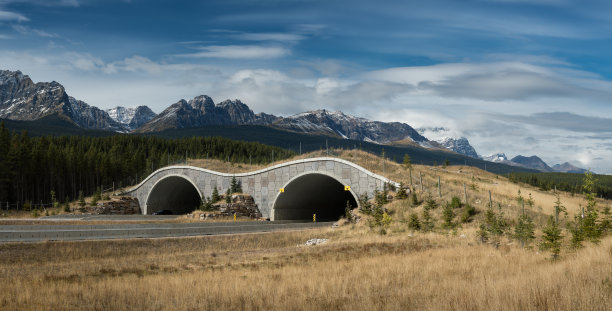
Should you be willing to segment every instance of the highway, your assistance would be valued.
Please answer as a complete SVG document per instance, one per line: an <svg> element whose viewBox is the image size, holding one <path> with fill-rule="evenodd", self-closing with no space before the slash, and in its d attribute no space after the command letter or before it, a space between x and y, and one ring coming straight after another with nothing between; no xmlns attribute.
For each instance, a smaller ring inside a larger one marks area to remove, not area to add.
<svg viewBox="0 0 612 311"><path fill-rule="evenodd" d="M309 222L298 223L294 222L242 221L240 222L162 223L122 224L102 224L54 225L0 225L0 242L27 242L67 240L89 240L112 239L145 238L179 237L245 233L266 232L285 230L295 230L325 227L330 227L334 222L319 222L315 223Z"/></svg>

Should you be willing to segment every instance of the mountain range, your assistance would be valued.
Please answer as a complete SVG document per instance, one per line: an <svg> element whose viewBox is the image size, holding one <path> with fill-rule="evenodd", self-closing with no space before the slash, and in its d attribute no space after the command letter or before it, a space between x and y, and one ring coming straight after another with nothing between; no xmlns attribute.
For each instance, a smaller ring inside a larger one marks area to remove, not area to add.
<svg viewBox="0 0 612 311"><path fill-rule="evenodd" d="M537 170L543 172L551 172L574 173L585 173L587 170L577 167L573 165L568 162L561 164L556 164L551 167L547 164L540 158L534 155L529 157L519 155L509 160L504 153L497 153L492 155L481 158L486 161L505 164L510 166L523 167Z"/></svg>
<svg viewBox="0 0 612 311"><path fill-rule="evenodd" d="M139 106L135 108L117 107L111 109L103 110L69 96L63 86L56 81L34 83L30 78L19 71L0 70L0 119L23 121L34 121L54 114L73 123L79 128L120 132L151 133L174 129L183 129L216 126L241 126L250 125L263 126L298 133L326 136L378 144L403 145L414 145L426 148L447 150L477 159L481 159L466 137L445 137L436 141L427 139L423 134L423 129L416 130L407 124L398 122L383 122L347 115L340 111L316 110L285 117L262 113L255 114L248 106L238 99L225 101L215 104L212 98L206 95L201 95L187 101L182 99L171 105L159 114L155 114L148 106ZM502 154L497 156L483 157L483 160L547 172L580 172L584 170L566 163L549 166L536 156L528 157L517 156L510 161ZM429 128L436 132L444 132L446 128Z"/></svg>

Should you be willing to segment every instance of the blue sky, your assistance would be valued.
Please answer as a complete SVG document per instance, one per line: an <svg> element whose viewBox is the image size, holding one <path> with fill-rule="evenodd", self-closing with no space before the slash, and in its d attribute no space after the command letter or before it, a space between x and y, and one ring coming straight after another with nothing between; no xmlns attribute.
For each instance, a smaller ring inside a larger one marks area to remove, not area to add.
<svg viewBox="0 0 612 311"><path fill-rule="evenodd" d="M481 155L504 151L508 156L537 154L551 165L567 161L603 173L612 173L612 53L612 1L531 0L336 1L278 0L172 1L0 0L0 69L22 70L36 81L59 81L71 95L101 108L146 105L158 112L182 98L188 99L201 94L211 95L215 101L239 98L255 111L286 115L323 108L383 121L401 121L416 127L446 127L445 133L427 133L431 139L441 135L466 136Z"/></svg>

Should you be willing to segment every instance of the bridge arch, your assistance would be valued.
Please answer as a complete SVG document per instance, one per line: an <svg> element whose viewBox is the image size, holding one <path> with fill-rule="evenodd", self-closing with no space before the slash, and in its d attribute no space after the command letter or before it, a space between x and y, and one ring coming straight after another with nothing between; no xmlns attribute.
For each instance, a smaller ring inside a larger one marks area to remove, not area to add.
<svg viewBox="0 0 612 311"><path fill-rule="evenodd" d="M323 171L313 171L302 173L290 179L283 187L283 192L278 192L272 204L271 215L271 219L276 221L281 220L312 220L313 214L317 214L317 220L337 220L345 214L345 209L348 203L353 208L358 207L358 196L354 193L352 189L346 190L345 185L340 178Z"/></svg>
<svg viewBox="0 0 612 311"><path fill-rule="evenodd" d="M152 187L148 194L146 201L146 214L152 214L157 211L162 210L170 210L174 214L184 214L192 212L199 206L202 195L195 183L191 179L186 176L178 174L170 174L159 179Z"/></svg>

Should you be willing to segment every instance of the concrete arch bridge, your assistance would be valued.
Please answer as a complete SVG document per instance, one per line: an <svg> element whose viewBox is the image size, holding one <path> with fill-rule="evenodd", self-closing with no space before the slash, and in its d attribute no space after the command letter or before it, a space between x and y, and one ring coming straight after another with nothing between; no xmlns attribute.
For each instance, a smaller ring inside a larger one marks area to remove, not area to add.
<svg viewBox="0 0 612 311"><path fill-rule="evenodd" d="M125 193L138 199L143 214L151 214L156 211L166 209L178 214L191 212L198 206L201 198L211 196L214 188L223 194L230 186L231 180L234 176L241 184L243 192L252 195L263 216L272 220L304 220L311 219L313 214L317 213L317 218L323 220L334 220L343 215L347 200L354 207L358 206L358 194L368 193L371 198L375 189L382 190L385 183L398 184L384 177L377 175L354 163L341 159L326 157L321 157L291 161L248 173L228 174L190 166L170 166L157 170L136 186Z"/></svg>

